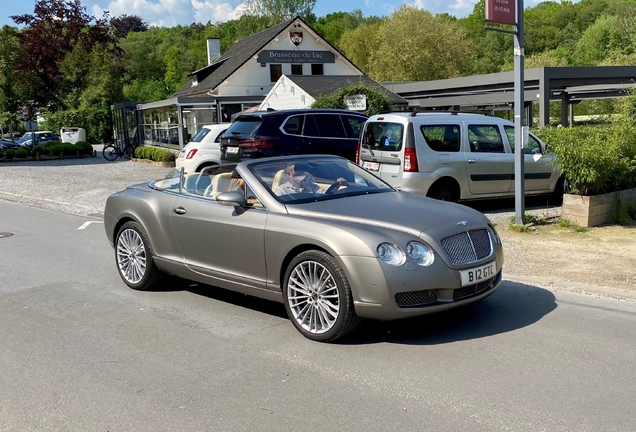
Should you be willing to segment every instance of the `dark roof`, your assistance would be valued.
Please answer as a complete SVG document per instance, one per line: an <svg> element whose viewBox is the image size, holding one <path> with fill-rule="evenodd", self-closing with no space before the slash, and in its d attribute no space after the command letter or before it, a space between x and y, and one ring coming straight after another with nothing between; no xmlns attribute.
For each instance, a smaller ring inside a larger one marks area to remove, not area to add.
<svg viewBox="0 0 636 432"><path fill-rule="evenodd" d="M197 95L215 89L225 80L261 50L279 34L294 21L299 17L293 18L248 37L240 40L231 45L219 58L211 64L190 74L195 75L199 84L193 87L192 83L195 78L191 78L190 81L170 97Z"/></svg>
<svg viewBox="0 0 636 432"><path fill-rule="evenodd" d="M293 82L310 95L315 98L332 94L342 88L357 84L362 84L368 87L377 89L386 95L393 105L408 105L408 101L365 75L338 75L340 76L324 75L320 76L314 75L294 75L286 77Z"/></svg>

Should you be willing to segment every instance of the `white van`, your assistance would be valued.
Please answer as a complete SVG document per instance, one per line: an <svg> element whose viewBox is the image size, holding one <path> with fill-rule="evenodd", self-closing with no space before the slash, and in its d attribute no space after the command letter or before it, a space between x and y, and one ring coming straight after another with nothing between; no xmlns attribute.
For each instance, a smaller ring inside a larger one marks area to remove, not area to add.
<svg viewBox="0 0 636 432"><path fill-rule="evenodd" d="M176 168L180 170L183 166L185 173L192 173L201 171L205 167L221 163L221 157L219 144L221 135L232 123L221 123L219 124L205 125L197 134L183 149L179 154L176 163Z"/></svg>
<svg viewBox="0 0 636 432"><path fill-rule="evenodd" d="M455 112L394 112L370 117L365 124L359 145L357 163L377 175L396 188L438 199L453 201L514 196L514 124L502 118L480 114ZM554 162L554 154L547 152L545 143L531 133L523 150L525 162L525 191L527 195L562 193L563 180Z"/></svg>

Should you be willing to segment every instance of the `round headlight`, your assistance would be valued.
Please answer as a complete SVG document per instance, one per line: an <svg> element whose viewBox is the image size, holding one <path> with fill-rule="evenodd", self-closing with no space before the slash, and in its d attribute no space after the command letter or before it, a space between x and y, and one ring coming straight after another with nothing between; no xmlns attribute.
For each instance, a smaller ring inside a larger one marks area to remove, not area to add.
<svg viewBox="0 0 636 432"><path fill-rule="evenodd" d="M382 260L388 263L388 264L398 266L404 263L405 259L404 252L396 246L392 244L388 243L381 243L377 248L378 257Z"/></svg>
<svg viewBox="0 0 636 432"><path fill-rule="evenodd" d="M406 249L406 254L417 264L421 266L428 266L432 264L434 260L434 254L432 250L428 246L418 242L408 242Z"/></svg>
<svg viewBox="0 0 636 432"><path fill-rule="evenodd" d="M495 225L489 224L490 229L491 228L494 238L496 244L501 245L502 245L502 243L501 239L498 234L494 226Z"/></svg>

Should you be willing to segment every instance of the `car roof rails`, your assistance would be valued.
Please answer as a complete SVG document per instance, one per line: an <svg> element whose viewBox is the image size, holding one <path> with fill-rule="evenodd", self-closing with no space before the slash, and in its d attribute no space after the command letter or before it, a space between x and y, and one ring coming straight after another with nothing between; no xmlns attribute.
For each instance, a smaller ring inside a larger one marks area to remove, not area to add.
<svg viewBox="0 0 636 432"><path fill-rule="evenodd" d="M409 116L414 117L418 114L424 114L422 113L431 114L448 114L452 115L465 114L479 114L487 116L492 115L488 111L482 110L414 110L410 112Z"/></svg>

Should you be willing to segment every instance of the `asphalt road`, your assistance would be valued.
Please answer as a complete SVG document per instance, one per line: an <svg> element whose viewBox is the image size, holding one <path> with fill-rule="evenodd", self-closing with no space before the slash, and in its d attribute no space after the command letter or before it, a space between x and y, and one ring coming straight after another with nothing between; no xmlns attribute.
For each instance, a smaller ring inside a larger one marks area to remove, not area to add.
<svg viewBox="0 0 636 432"><path fill-rule="evenodd" d="M489 298L471 307L443 315L393 322L368 322L348 340L339 344L319 344L302 338L287 320L282 306L208 287L178 283L169 291L143 293L129 290L116 274L113 253L98 219L55 212L0 200L0 231L16 234L0 239L0 430L5 431L332 431L632 431L636 429L634 394L636 387L636 302L584 295L507 282Z"/></svg>

